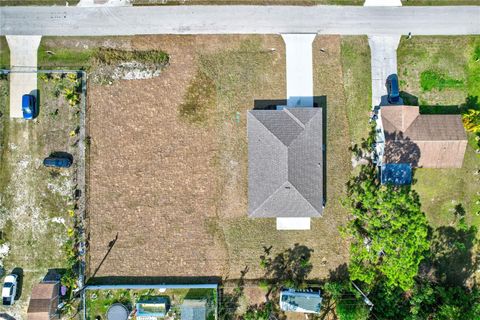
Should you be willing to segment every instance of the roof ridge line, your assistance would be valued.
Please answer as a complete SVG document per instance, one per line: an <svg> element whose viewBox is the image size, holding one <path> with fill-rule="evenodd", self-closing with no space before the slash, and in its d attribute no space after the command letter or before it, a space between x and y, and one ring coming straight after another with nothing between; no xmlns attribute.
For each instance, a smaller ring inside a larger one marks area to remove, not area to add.
<svg viewBox="0 0 480 320"><path fill-rule="evenodd" d="M324 214L323 213L323 212L321 213L314 207L310 201L306 198L305 197L296 187L289 179L287 179L287 183L288 181L294 188L310 206L314 211L319 212L320 215ZM288 175L288 172L287 173Z"/></svg>
<svg viewBox="0 0 480 320"><path fill-rule="evenodd" d="M299 125L303 128L301 129L305 129L305 126L306 124L304 124L294 115L287 109L289 108L284 108L283 110ZM309 120L307 123L308 125L308 122L310 122Z"/></svg>
<svg viewBox="0 0 480 320"><path fill-rule="evenodd" d="M257 207L250 215L254 215L254 214L258 209L262 208L265 203L274 195L288 182L291 184L288 179L288 177L287 176L287 180L283 183L272 193L258 206ZM288 171L287 174L288 176ZM298 190L297 191L298 193Z"/></svg>
<svg viewBox="0 0 480 320"><path fill-rule="evenodd" d="M250 114L266 131L283 145L287 150L288 152L288 146L282 141L271 131L258 119L249 111L253 111L249 109L248 114ZM247 120L248 122L248 119Z"/></svg>

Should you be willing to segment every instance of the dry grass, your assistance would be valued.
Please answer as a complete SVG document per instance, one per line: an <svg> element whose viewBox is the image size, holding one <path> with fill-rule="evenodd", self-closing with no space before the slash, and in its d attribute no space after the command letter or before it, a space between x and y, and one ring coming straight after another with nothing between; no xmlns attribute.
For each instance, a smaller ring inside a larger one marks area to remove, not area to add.
<svg viewBox="0 0 480 320"><path fill-rule="evenodd" d="M69 152L77 160L76 137L70 137L69 132L77 128L79 120L75 114L79 107L70 107L63 96L55 97L55 84L51 81L47 83L39 80L40 102L40 113L36 120L10 119L6 110L8 106L8 99L1 99L0 111L4 114L0 119L3 128L2 137L2 153L0 169L0 230L11 250L3 262L7 273L14 269L23 274L20 300L7 311L24 318L32 286L41 280L50 268L62 268L66 267L63 245L67 238L67 229L72 223L67 211L73 207L74 179L76 163L69 169L58 170L45 168L42 164L43 159L51 153L57 151ZM7 92L8 81L2 81L0 87ZM0 312L8 310L2 306ZM55 116L51 115L58 109Z"/></svg>
<svg viewBox="0 0 480 320"><path fill-rule="evenodd" d="M130 47L137 50L160 49L170 54L170 65L160 77L148 80L116 82L111 86L90 86L89 127L92 139L89 183L90 275L96 270L107 251L109 242L118 235L118 240L95 276L153 276L190 277L213 276L235 279L247 268L246 278L255 279L264 276L258 262L264 247L273 246L272 252L278 252L299 243L313 249L314 277L324 277L347 260L347 248L338 231L338 226L344 222L346 214L340 204L349 170L347 118L343 90L343 80L340 56L340 41L338 37L320 37L321 45L332 51L327 57L321 56L317 44L315 51L316 92L327 97L328 141L328 200L324 218L313 220L312 230L305 232L277 232L274 219L248 219L247 214L247 166L246 111L252 108L256 100L285 98L285 67L284 44L280 36L157 36L131 38ZM204 85L194 76L200 71L215 84L216 104L207 108L208 120L201 125L193 124L180 115L181 106L193 88Z"/></svg>

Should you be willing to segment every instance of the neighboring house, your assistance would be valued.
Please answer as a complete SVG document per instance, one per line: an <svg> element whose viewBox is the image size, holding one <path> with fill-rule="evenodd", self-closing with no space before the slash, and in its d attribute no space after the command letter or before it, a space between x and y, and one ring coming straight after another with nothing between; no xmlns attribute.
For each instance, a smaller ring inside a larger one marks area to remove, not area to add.
<svg viewBox="0 0 480 320"><path fill-rule="evenodd" d="M322 299L320 290L313 290L311 289L305 290L283 289L280 294L280 306L281 310L295 312L304 313L319 314L321 307Z"/></svg>
<svg viewBox="0 0 480 320"><path fill-rule="evenodd" d="M276 110L250 110L247 115L248 139L248 212L250 217L257 218L277 218L277 229L310 229L310 217L321 217L323 208L323 136L322 109L309 107L295 107Z"/></svg>
<svg viewBox="0 0 480 320"><path fill-rule="evenodd" d="M32 291L28 308L27 313L27 320L42 320L59 319L57 309L59 302L59 296L60 284L57 280L52 282L42 282L34 286Z"/></svg>
<svg viewBox="0 0 480 320"><path fill-rule="evenodd" d="M382 182L404 176L408 169L404 166L392 166L389 164L402 164L409 165L413 168L417 167L430 168L458 168L462 167L465 152L467 144L467 136L460 115L424 114L420 114L418 106L382 106L380 110L380 134L378 140L377 153L379 149L379 165L388 170L394 177L382 176ZM402 169L403 173L396 172L397 169ZM411 182L411 178L403 181Z"/></svg>
<svg viewBox="0 0 480 320"><path fill-rule="evenodd" d="M185 299L182 304L181 307L181 320L204 320L206 319L207 309L207 301L205 300L197 300Z"/></svg>

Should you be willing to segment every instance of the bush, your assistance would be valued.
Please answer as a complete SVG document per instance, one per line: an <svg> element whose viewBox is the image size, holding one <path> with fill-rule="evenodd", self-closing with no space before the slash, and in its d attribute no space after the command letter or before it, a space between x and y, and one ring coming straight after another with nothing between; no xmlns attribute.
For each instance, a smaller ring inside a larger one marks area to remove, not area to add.
<svg viewBox="0 0 480 320"><path fill-rule="evenodd" d="M102 64L107 64L111 65L116 64L127 62L135 61L143 63L153 63L157 65L164 65L168 64L169 60L169 55L165 52L157 50L139 51L132 51L120 50L108 48L101 48L96 51L94 55L94 59L98 62Z"/></svg>

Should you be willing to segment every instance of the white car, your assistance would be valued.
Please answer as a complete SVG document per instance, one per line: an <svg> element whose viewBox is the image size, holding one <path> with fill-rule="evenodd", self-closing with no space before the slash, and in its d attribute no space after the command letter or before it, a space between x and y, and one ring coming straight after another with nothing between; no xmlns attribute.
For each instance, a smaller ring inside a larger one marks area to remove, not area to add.
<svg viewBox="0 0 480 320"><path fill-rule="evenodd" d="M17 287L17 282L18 276L13 274L11 274L5 277L3 286L2 291L2 301L3 305L13 305L15 298Z"/></svg>

